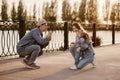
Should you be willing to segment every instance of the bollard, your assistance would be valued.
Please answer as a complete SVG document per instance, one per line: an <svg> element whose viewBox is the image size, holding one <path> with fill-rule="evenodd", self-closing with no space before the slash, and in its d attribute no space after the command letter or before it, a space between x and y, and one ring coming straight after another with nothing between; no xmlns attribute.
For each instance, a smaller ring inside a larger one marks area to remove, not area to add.
<svg viewBox="0 0 120 80"><path fill-rule="evenodd" d="M64 52L67 48L68 50L68 23L66 21L64 24Z"/></svg>
<svg viewBox="0 0 120 80"><path fill-rule="evenodd" d="M112 24L112 44L115 44L115 26L116 25Z"/></svg>
<svg viewBox="0 0 120 80"><path fill-rule="evenodd" d="M21 20L20 22L19 20L19 39L20 39L24 36L26 32L25 25L25 20ZM19 57L24 57L26 56L19 55Z"/></svg>
<svg viewBox="0 0 120 80"><path fill-rule="evenodd" d="M19 39L20 39L24 36L26 32L25 25L25 20L21 20L20 22L19 20Z"/></svg>
<svg viewBox="0 0 120 80"><path fill-rule="evenodd" d="M96 25L97 24L93 23L93 45L95 48L96 44Z"/></svg>

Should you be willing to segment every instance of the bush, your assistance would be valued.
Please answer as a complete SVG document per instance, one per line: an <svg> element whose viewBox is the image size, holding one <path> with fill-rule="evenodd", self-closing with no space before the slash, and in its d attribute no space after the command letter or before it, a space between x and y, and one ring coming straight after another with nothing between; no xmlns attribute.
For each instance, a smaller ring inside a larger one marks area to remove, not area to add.
<svg viewBox="0 0 120 80"><path fill-rule="evenodd" d="M102 41L100 37L96 37L95 42L96 40L95 44L96 43L95 45L94 42L93 43L94 48L96 46L100 46ZM93 37L92 36L92 41L93 41Z"/></svg>
<svg viewBox="0 0 120 80"><path fill-rule="evenodd" d="M62 51L64 50L64 47L62 46L58 49Z"/></svg>

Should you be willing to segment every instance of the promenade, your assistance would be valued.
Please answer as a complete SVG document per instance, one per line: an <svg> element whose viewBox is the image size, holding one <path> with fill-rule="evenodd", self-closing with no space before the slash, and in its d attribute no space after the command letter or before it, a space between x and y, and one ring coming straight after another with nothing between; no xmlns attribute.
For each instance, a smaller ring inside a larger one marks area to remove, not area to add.
<svg viewBox="0 0 120 80"><path fill-rule="evenodd" d="M36 63L36 64L40 66L42 68L35 70L27 69L21 62L22 59L21 58L17 59L3 60L0 61L0 80L120 80L120 44L115 44L117 45L113 45L98 47L96 47L95 50L96 55L95 55L97 62L97 66L96 68L92 68L92 65L90 64L85 67L81 70L70 70L69 68L74 62L72 57L69 52L70 51L66 51L64 52L62 51L58 52L54 52L57 54L51 53L47 55L44 55L40 57L37 58Z"/></svg>

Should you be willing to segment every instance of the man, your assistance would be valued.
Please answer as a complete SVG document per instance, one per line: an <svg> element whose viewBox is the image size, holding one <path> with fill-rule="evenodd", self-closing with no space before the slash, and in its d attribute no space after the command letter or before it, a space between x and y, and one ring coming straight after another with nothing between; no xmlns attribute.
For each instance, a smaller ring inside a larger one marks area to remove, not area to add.
<svg viewBox="0 0 120 80"><path fill-rule="evenodd" d="M33 29L29 32L18 42L17 47L17 51L20 56L25 56L25 59L23 59L23 63L25 64L27 68L36 69L38 69L41 68L34 63L37 57L43 54L43 53L42 49L46 47L49 43L49 42L51 39L52 32L49 32L47 36L45 37L44 38L42 33L45 31L47 31L47 23L45 19L42 19L38 21L37 26L37 27Z"/></svg>

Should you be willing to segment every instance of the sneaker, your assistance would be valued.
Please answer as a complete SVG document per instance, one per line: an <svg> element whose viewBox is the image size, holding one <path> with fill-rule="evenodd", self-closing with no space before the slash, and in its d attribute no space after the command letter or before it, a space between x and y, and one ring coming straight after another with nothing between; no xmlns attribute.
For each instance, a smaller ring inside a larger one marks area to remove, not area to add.
<svg viewBox="0 0 120 80"><path fill-rule="evenodd" d="M34 69L39 69L41 67L39 66L38 66L34 63L30 64L29 65L28 63L27 68Z"/></svg>
<svg viewBox="0 0 120 80"><path fill-rule="evenodd" d="M77 70L77 66L75 65L73 65L69 68L72 70Z"/></svg>
<svg viewBox="0 0 120 80"><path fill-rule="evenodd" d="M29 64L28 65L28 60L27 59L23 59L22 63L28 68L33 69L39 69L40 67L41 66L37 66L35 63Z"/></svg>
<svg viewBox="0 0 120 80"><path fill-rule="evenodd" d="M22 63L26 66L28 65L28 60L27 59L23 59Z"/></svg>
<svg viewBox="0 0 120 80"><path fill-rule="evenodd" d="M96 66L96 60L94 56L92 63L91 61L91 63L93 66L94 69Z"/></svg>

